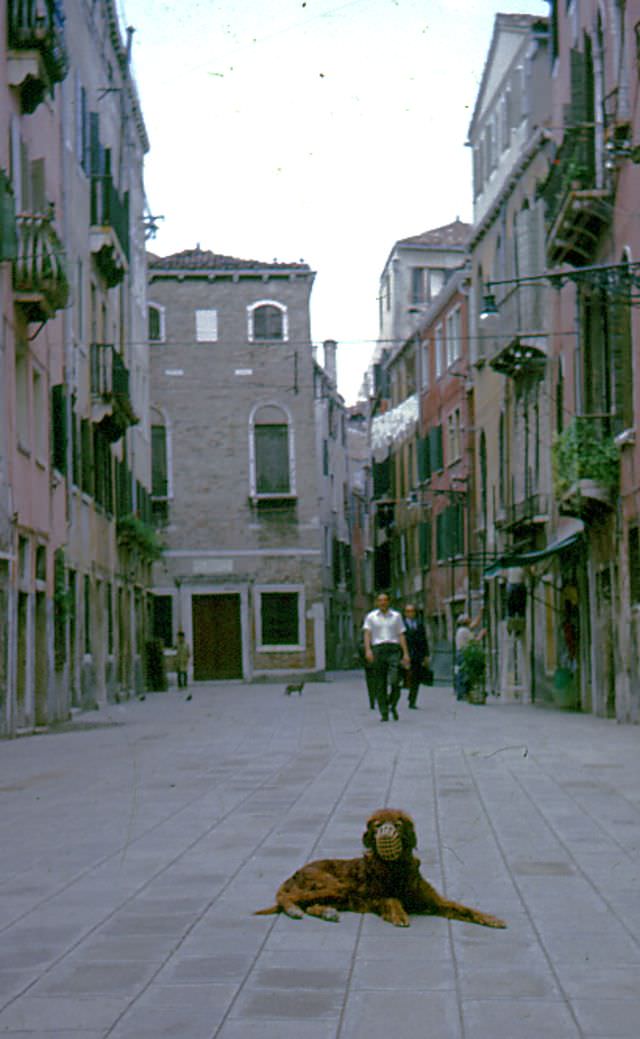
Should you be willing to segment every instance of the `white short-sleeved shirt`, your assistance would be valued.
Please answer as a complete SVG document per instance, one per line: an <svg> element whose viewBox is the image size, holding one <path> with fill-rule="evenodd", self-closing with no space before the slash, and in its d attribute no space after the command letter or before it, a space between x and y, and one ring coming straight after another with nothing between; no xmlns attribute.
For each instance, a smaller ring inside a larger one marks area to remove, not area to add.
<svg viewBox="0 0 640 1039"><path fill-rule="evenodd" d="M474 636L470 628L466 625L462 625L456 630L455 641L456 650L460 651L464 649L469 642L473 640Z"/></svg>
<svg viewBox="0 0 640 1039"><path fill-rule="evenodd" d="M390 609L384 614L380 609L376 609L367 614L362 627L371 633L371 642L373 646L383 643L391 643L400 644L399 636L405 632L405 625L401 613Z"/></svg>

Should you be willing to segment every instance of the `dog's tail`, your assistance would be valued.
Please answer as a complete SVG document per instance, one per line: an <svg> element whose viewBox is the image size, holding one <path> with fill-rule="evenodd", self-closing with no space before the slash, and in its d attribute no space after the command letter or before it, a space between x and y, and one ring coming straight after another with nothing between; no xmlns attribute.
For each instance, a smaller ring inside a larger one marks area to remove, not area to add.
<svg viewBox="0 0 640 1039"><path fill-rule="evenodd" d="M276 904L267 908L261 909L254 911L253 915L272 915L280 912L280 906Z"/></svg>

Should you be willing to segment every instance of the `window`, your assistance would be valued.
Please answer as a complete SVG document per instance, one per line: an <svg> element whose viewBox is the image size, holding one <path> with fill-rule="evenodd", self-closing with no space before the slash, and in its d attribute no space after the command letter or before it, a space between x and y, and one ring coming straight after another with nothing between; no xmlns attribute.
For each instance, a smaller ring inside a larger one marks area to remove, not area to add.
<svg viewBox="0 0 640 1039"><path fill-rule="evenodd" d="M174 645L173 634L173 600L171 595L152 595L152 626L153 638L162 641L165 647L170 647Z"/></svg>
<svg viewBox="0 0 640 1039"><path fill-rule="evenodd" d="M249 341L284 341L288 339L288 316L286 307L276 301L260 301L248 308L248 335Z"/></svg>
<svg viewBox="0 0 640 1039"><path fill-rule="evenodd" d="M304 629L304 604L301 590L285 586L257 589L257 621L259 649L277 650L282 649L304 649L303 633Z"/></svg>
<svg viewBox="0 0 640 1039"><path fill-rule="evenodd" d="M436 379L440 378L443 373L444 359L444 350L443 327L440 323L435 330L435 345L434 349L435 355L435 375Z"/></svg>
<svg viewBox="0 0 640 1039"><path fill-rule="evenodd" d="M167 431L164 424L153 424L151 428L151 445L152 479L151 491L152 505L152 515L154 522L158 525L164 525L168 520L169 477L168 462L168 450Z"/></svg>
<svg viewBox="0 0 640 1039"><path fill-rule="evenodd" d="M15 370L16 390L16 417L18 441L20 447L24 450L29 451L31 446L29 409L28 362L26 350L19 349L16 354Z"/></svg>
<svg viewBox="0 0 640 1039"><path fill-rule="evenodd" d="M460 307L457 307L447 315L446 322L446 357L447 367L449 367L460 357L461 351L461 312Z"/></svg>
<svg viewBox="0 0 640 1039"><path fill-rule="evenodd" d="M91 629L92 608L91 597L91 581L89 576L85 574L83 582L84 630L84 651L85 655L90 655L92 650Z"/></svg>
<svg viewBox="0 0 640 1039"><path fill-rule="evenodd" d="M67 409L65 388L63 384L57 384L51 388L51 464L62 473L66 473L67 465Z"/></svg>
<svg viewBox="0 0 640 1039"><path fill-rule="evenodd" d="M447 428L448 452L447 463L451 464L460 459L461 455L461 413L458 407L447 417Z"/></svg>
<svg viewBox="0 0 640 1039"><path fill-rule="evenodd" d="M426 283L425 274L427 274L424 268L418 267L412 267L410 271L411 278L410 289L410 304L420 304L426 301L426 291L425 293Z"/></svg>
<svg viewBox="0 0 640 1039"><path fill-rule="evenodd" d="M196 342L216 342L218 338L218 331L217 310L213 309L199 309L195 311L196 327Z"/></svg>
<svg viewBox="0 0 640 1039"><path fill-rule="evenodd" d="M430 340L425 340L419 345L422 352L421 359L422 390L429 391L431 380L430 366L431 360Z"/></svg>
<svg viewBox="0 0 640 1039"><path fill-rule="evenodd" d="M149 304L148 309L148 337L150 342L164 342L165 336L164 308L154 304ZM197 311L196 314L212 314L216 315L216 310L212 311ZM198 329L198 320L196 316L196 324ZM216 332L217 330L217 321L216 323Z"/></svg>
<svg viewBox="0 0 640 1039"><path fill-rule="evenodd" d="M293 432L291 428L288 414L280 405L269 404L261 406L255 410L251 418L250 453L250 478L252 495L259 497L291 497L295 495L295 484L293 440Z"/></svg>
<svg viewBox="0 0 640 1039"><path fill-rule="evenodd" d="M34 416L34 438L36 458L43 463L47 456L47 440L46 413L44 393L44 379L40 372L34 368L32 374L32 385Z"/></svg>

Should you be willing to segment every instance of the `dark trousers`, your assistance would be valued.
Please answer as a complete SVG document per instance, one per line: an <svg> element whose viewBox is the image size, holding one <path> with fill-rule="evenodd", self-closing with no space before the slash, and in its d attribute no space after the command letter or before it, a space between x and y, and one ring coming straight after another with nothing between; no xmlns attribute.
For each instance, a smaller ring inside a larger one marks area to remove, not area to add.
<svg viewBox="0 0 640 1039"><path fill-rule="evenodd" d="M364 669L368 696L370 708L374 709L376 705L376 678L373 665L366 665Z"/></svg>
<svg viewBox="0 0 640 1039"><path fill-rule="evenodd" d="M400 664L402 657L402 648L396 643L382 643L372 647L374 659L373 668L375 680L376 697L382 718L388 717L389 709L394 710L400 698L400 689L401 681Z"/></svg>
<svg viewBox="0 0 640 1039"><path fill-rule="evenodd" d="M177 670L177 680L178 688L183 688L187 687L187 670Z"/></svg>
<svg viewBox="0 0 640 1039"><path fill-rule="evenodd" d="M408 692L408 701L411 706L416 706L420 682L421 670L422 670L420 662L412 660L410 669L407 672L406 681Z"/></svg>

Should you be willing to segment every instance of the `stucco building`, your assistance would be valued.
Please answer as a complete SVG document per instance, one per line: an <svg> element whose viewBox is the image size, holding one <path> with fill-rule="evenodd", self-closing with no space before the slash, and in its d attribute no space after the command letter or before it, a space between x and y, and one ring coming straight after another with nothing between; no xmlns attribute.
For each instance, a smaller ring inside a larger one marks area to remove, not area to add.
<svg viewBox="0 0 640 1039"><path fill-rule="evenodd" d="M166 548L154 571L154 629L169 647L182 627L192 648L192 678L257 680L276 676L321 675L325 668L322 532L319 518L317 449L314 416L314 365L309 323L309 299L315 275L305 263L266 263L216 254L199 248L148 260L152 389L153 508Z"/></svg>
<svg viewBox="0 0 640 1039"><path fill-rule="evenodd" d="M148 144L129 67L129 53L112 0L95 3L43 1L39 4L9 3L0 9L0 176L1 214L0 291L2 295L0 445L0 730L10 735L68 717L71 708L131 691L142 678L140 664L144 634L144 588L148 574L130 548L118 544L117 519L145 508L150 476L146 403L145 266L142 158Z"/></svg>
<svg viewBox="0 0 640 1039"><path fill-rule="evenodd" d="M552 520L550 393L553 361L549 328L553 289L545 282L544 205L539 193L549 170L550 81L547 19L525 15L498 14L471 122L468 142L473 152L474 223L469 246L472 283L470 358L473 374L475 413L474 517L478 552L485 565L473 593L475 599L484 600L489 652L488 685L506 699L529 699L549 688L555 668L545 642L549 589L533 571L507 563L508 554L535 552L557 539Z"/></svg>

